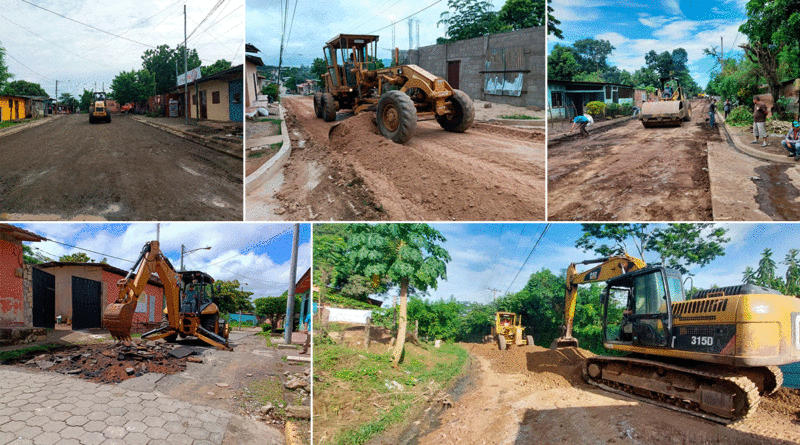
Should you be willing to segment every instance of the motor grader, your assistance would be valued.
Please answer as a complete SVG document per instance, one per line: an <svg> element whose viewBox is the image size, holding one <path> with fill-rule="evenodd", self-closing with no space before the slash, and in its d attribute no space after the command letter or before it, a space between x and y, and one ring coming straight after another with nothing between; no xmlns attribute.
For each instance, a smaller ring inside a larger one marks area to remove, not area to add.
<svg viewBox="0 0 800 445"><path fill-rule="evenodd" d="M111 114L108 108L105 92L94 92L91 104L89 110L89 120L90 124L102 121L109 123L111 122Z"/></svg>
<svg viewBox="0 0 800 445"><path fill-rule="evenodd" d="M506 350L511 345L523 346L530 345L534 345L534 341L532 335L524 335L525 328L521 325L521 317L517 314L509 312L497 312L495 315L495 323L492 329L492 337L497 343L499 350Z"/></svg>
<svg viewBox="0 0 800 445"><path fill-rule="evenodd" d="M316 116L330 122L336 120L338 110L351 109L355 115L365 111L375 111L377 125L382 135L397 143L404 143L410 140L415 131L418 117L433 117L445 131L464 132L473 124L475 114L473 103L467 94L450 86L447 81L432 74L416 65L397 65L380 69L376 60L378 36L341 34L328 41L323 50L328 70L322 75L325 91L314 94L314 107Z"/></svg>
<svg viewBox="0 0 800 445"><path fill-rule="evenodd" d="M604 347L628 355L622 356L590 356L584 361L583 376L587 382L603 389L639 400L725 424L738 421L753 413L763 396L774 393L781 387L783 380L779 365L800 361L800 299L783 295L774 290L748 284L702 290L687 298L680 272L660 265L650 266L640 259L622 254L615 256L584 261L578 264L599 264L583 272L578 272L574 263L567 268L564 335L553 342L551 349L578 347L578 340L572 337L578 286L585 283L605 282L606 286L601 295L602 315L602 338Z"/></svg>
<svg viewBox="0 0 800 445"><path fill-rule="evenodd" d="M142 339L149 340L164 339L169 342L175 342L178 336L182 338L193 336L219 349L231 350L228 339L230 326L224 321L220 319L218 306L211 301L214 295L213 278L206 273L197 271L185 272L176 272L169 260L161 251L159 241L152 241L144 245L139 258L125 278L118 281L119 296L117 300L106 307L103 317L103 324L115 340L131 340L132 319L137 305L137 301L151 276L157 274L164 287L165 303L164 313L167 317L159 328L142 334Z"/></svg>
<svg viewBox="0 0 800 445"><path fill-rule="evenodd" d="M692 117L691 114L691 106L689 101L686 97L678 79L674 77L660 77L661 88L657 90L658 100L654 102L644 102L642 106L639 118L645 128L673 126L681 126L683 121L690 122ZM674 85L674 87L670 85L671 81Z"/></svg>

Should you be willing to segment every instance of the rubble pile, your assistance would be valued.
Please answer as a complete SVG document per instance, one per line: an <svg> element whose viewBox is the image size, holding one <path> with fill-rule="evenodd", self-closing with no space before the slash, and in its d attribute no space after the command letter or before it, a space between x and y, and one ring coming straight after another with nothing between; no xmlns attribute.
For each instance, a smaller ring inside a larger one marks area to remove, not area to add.
<svg viewBox="0 0 800 445"><path fill-rule="evenodd" d="M202 358L194 357L202 348L193 348L167 343L163 341L143 341L135 339L132 341L120 342L112 344L105 343L66 347L43 354L25 356L13 361L14 365L46 371L78 376L97 383L117 383L152 372L166 374L173 374L185 370L187 361L202 362Z"/></svg>
<svg viewBox="0 0 800 445"><path fill-rule="evenodd" d="M284 391L283 402L279 402L277 406L269 402L259 407L248 407L254 416L270 424L284 424L290 418L309 420L311 416L310 401L311 386L310 383L310 369L306 369L301 372L285 372L286 383L283 384Z"/></svg>

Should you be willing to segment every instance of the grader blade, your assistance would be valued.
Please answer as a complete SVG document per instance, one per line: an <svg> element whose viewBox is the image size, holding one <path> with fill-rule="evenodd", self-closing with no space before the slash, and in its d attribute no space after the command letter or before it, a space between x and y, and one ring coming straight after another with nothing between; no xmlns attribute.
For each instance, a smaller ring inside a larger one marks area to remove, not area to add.
<svg viewBox="0 0 800 445"><path fill-rule="evenodd" d="M135 301L128 303L113 303L107 306L103 318L103 325L110 333L113 338L120 341L131 341L131 336L132 320L136 305Z"/></svg>

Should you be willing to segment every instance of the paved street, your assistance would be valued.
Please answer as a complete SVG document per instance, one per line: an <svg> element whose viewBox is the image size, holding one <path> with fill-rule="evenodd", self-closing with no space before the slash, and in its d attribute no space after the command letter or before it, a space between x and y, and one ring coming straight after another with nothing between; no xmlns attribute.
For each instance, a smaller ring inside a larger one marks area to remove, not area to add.
<svg viewBox="0 0 800 445"><path fill-rule="evenodd" d="M77 378L51 373L24 373L4 366L0 368L0 444L93 444L193 444L221 444L232 415L227 411L200 406L151 393L134 391L88 382Z"/></svg>
<svg viewBox="0 0 800 445"><path fill-rule="evenodd" d="M241 160L136 121L126 116L114 116L110 124L89 124L87 114L61 116L50 122L0 138L0 219L25 220L86 219L125 220L243 220L243 164Z"/></svg>

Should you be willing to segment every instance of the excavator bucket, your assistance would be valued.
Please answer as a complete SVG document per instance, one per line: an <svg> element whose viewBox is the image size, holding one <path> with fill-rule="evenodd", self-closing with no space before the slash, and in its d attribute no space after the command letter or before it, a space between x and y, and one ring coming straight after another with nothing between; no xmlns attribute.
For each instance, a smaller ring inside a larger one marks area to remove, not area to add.
<svg viewBox="0 0 800 445"><path fill-rule="evenodd" d="M578 339L570 337L561 337L556 339L551 343L550 350L554 350L573 347L576 348L578 347Z"/></svg>
<svg viewBox="0 0 800 445"><path fill-rule="evenodd" d="M131 341L132 318L136 307L136 302L122 303L115 302L107 306L103 318L103 325L110 333L114 339L121 341Z"/></svg>

